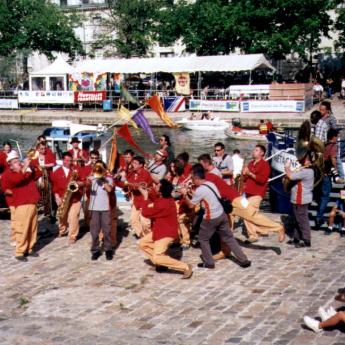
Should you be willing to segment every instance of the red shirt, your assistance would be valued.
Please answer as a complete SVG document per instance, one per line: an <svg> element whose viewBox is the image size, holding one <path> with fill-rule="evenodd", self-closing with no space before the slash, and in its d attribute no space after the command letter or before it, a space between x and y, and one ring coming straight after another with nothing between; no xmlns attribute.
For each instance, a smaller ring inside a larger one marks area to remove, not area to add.
<svg viewBox="0 0 345 345"><path fill-rule="evenodd" d="M185 175L187 177L191 174L192 166L192 165L188 163L184 166L184 170L183 175Z"/></svg>
<svg viewBox="0 0 345 345"><path fill-rule="evenodd" d="M0 173L4 172L9 166L9 165L6 160L7 159L7 155L5 151L0 151Z"/></svg>
<svg viewBox="0 0 345 345"><path fill-rule="evenodd" d="M70 169L67 177L66 178L65 173L62 166L55 171L53 172L52 177L53 193L58 195L62 198L66 191L66 190L71 178L71 169ZM78 191L73 193L71 199L71 203L74 203L80 201L82 197L82 188L79 188ZM81 176L80 169L73 166L73 170L75 170L78 172L77 181L83 181L83 177Z"/></svg>
<svg viewBox="0 0 345 345"><path fill-rule="evenodd" d="M129 183L133 183L137 184L143 182L144 182L148 185L146 186L150 186L154 183L153 182L152 178L149 172L143 168L142 168L137 171L133 171L129 172L127 176L127 180ZM137 190L130 187L129 188L132 192L133 199L133 203L134 205L137 209L142 207L142 202L143 204L144 199L141 193Z"/></svg>
<svg viewBox="0 0 345 345"><path fill-rule="evenodd" d="M86 166L81 167L81 171L80 171L83 178L84 179L88 179L86 178L90 176L91 174L92 176L93 167L90 163L89 165L84 165Z"/></svg>
<svg viewBox="0 0 345 345"><path fill-rule="evenodd" d="M216 175L212 173L206 173L205 176L206 181L208 181L214 183L219 191L221 197L229 200L232 201L238 197L240 196L239 192L231 186L227 184L225 180Z"/></svg>
<svg viewBox="0 0 345 345"><path fill-rule="evenodd" d="M57 165L56 164L56 158L53 152L48 148L47 147L44 156L44 165L51 164ZM39 158L31 160L31 163L33 166L38 167L39 165Z"/></svg>
<svg viewBox="0 0 345 345"><path fill-rule="evenodd" d="M149 201L143 201L142 206L142 215L147 218L152 219L152 224L153 240L156 241L168 237L175 239L178 237L178 227L177 212L175 202L173 198L157 198L153 203ZM149 207L150 204L153 204L153 206Z"/></svg>
<svg viewBox="0 0 345 345"><path fill-rule="evenodd" d="M249 162L248 167L249 171L255 175L255 180L249 176L246 177L244 187L244 192L249 196L253 196L257 195L263 198L265 195L271 170L269 163L263 159L262 159L256 163L253 160Z"/></svg>
<svg viewBox="0 0 345 345"><path fill-rule="evenodd" d="M82 149L78 148L75 156L75 152L73 148L67 151L72 155L73 160L80 158L83 159L88 160L89 158L89 154L87 150Z"/></svg>
<svg viewBox="0 0 345 345"><path fill-rule="evenodd" d="M40 172L37 171L24 173L20 172L15 172L9 169L7 169L2 176L2 188L11 190L13 194L10 199L7 205L17 207L23 205L33 204L37 204L40 199L40 194L36 186L35 180L40 176ZM6 201L9 199L6 197Z"/></svg>

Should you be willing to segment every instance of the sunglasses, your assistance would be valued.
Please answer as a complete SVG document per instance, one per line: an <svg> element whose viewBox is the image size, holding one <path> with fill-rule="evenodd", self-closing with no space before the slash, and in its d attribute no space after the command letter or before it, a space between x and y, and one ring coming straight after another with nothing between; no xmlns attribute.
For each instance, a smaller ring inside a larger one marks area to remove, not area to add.
<svg viewBox="0 0 345 345"><path fill-rule="evenodd" d="M216 149L213 151L218 152L222 151L222 149Z"/></svg>

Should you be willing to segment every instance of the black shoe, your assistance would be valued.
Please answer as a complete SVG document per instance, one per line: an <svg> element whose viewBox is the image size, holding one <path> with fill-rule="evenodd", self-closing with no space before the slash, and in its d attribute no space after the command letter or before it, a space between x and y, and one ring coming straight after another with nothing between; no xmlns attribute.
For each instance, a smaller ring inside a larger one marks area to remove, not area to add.
<svg viewBox="0 0 345 345"><path fill-rule="evenodd" d="M106 252L106 260L112 260L113 258L113 251L111 250L107 251Z"/></svg>
<svg viewBox="0 0 345 345"><path fill-rule="evenodd" d="M345 288L341 288L339 289L338 290L339 295L340 294L344 294L345 292Z"/></svg>
<svg viewBox="0 0 345 345"><path fill-rule="evenodd" d="M341 237L345 237L345 231L343 230L339 230L339 233Z"/></svg>
<svg viewBox="0 0 345 345"><path fill-rule="evenodd" d="M295 245L299 243L299 240L295 239L291 239L286 242L288 245Z"/></svg>
<svg viewBox="0 0 345 345"><path fill-rule="evenodd" d="M211 265L204 263L199 263L198 262L197 267L201 268L214 269L215 267L214 263L213 265Z"/></svg>
<svg viewBox="0 0 345 345"><path fill-rule="evenodd" d="M300 248L311 247L311 245L310 241L302 241L298 242L295 246L296 248Z"/></svg>
<svg viewBox="0 0 345 345"><path fill-rule="evenodd" d="M16 258L16 260L23 262L27 262L28 261L26 257L23 255L22 256L18 256L14 257Z"/></svg>
<svg viewBox="0 0 345 345"><path fill-rule="evenodd" d="M321 229L322 225L324 224L324 220L323 219L321 220L315 220L315 230L317 230Z"/></svg>
<svg viewBox="0 0 345 345"><path fill-rule="evenodd" d="M332 234L332 229L328 228L324 231L324 235L328 235L327 236Z"/></svg>
<svg viewBox="0 0 345 345"><path fill-rule="evenodd" d="M100 257L101 253L99 252L94 252L96 253L92 253L91 260L94 261L95 261Z"/></svg>
<svg viewBox="0 0 345 345"><path fill-rule="evenodd" d="M156 266L155 269L157 273L167 272L168 271L168 267L162 266Z"/></svg>
<svg viewBox="0 0 345 345"><path fill-rule="evenodd" d="M29 253L28 252L27 256L35 257L39 257L39 254L37 252L33 251Z"/></svg>
<svg viewBox="0 0 345 345"><path fill-rule="evenodd" d="M240 264L238 265L243 268L247 268L251 266L251 261L247 260L243 262L238 263Z"/></svg>

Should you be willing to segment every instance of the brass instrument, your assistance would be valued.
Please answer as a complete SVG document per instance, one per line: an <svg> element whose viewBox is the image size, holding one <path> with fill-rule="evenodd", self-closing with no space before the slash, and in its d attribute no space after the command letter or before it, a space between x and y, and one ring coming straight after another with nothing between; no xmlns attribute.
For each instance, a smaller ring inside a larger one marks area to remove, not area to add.
<svg viewBox="0 0 345 345"><path fill-rule="evenodd" d="M57 210L57 218L61 221L66 218L70 204L71 198L73 193L77 192L79 190L79 186L77 182L76 181L78 176L78 172L74 170L73 169L71 176L71 177L66 190L64 194L62 199L62 203L60 205Z"/></svg>
<svg viewBox="0 0 345 345"><path fill-rule="evenodd" d="M42 174L42 176L38 179L37 183L41 196L41 202L44 210L44 214L47 215L51 214L52 209L51 190L49 181L48 170L47 168L39 166L39 170L41 170Z"/></svg>
<svg viewBox="0 0 345 345"><path fill-rule="evenodd" d="M290 193L292 188L296 185L298 181L293 181L288 178L287 175L285 175L282 180L284 190L286 193ZM310 168L309 164L308 166L302 166L292 171L293 172L298 172L306 168Z"/></svg>
<svg viewBox="0 0 345 345"><path fill-rule="evenodd" d="M244 175L244 170L246 166L246 157L244 157L243 162L243 164L241 174L237 175L235 178L234 182L236 190L241 194L243 193L244 181L245 176Z"/></svg>
<svg viewBox="0 0 345 345"><path fill-rule="evenodd" d="M127 180L125 181L124 182L125 186L129 187L133 189L137 189L136 190L140 188L145 189L149 189L152 187L148 187L146 182L132 183L127 181Z"/></svg>
<svg viewBox="0 0 345 345"><path fill-rule="evenodd" d="M98 179L102 179L106 176L107 172L107 171L104 167L102 163L99 162L94 165L92 173L94 178Z"/></svg>
<svg viewBox="0 0 345 345"><path fill-rule="evenodd" d="M30 160L34 160L38 158L39 156L39 152L35 149L31 148L33 149L31 149L27 152L27 156Z"/></svg>

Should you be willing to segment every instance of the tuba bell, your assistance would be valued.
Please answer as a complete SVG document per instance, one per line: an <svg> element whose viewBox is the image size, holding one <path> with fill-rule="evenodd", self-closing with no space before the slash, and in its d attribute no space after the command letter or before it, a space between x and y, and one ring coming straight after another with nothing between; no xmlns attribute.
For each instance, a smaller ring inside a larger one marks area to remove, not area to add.
<svg viewBox="0 0 345 345"><path fill-rule="evenodd" d="M30 160L34 160L38 158L39 156L39 152L35 149L31 148L33 149L31 149L27 152L27 156Z"/></svg>
<svg viewBox="0 0 345 345"><path fill-rule="evenodd" d="M104 168L103 163L99 162L94 165L92 173L94 178L99 179L103 179L107 173L107 170Z"/></svg>

